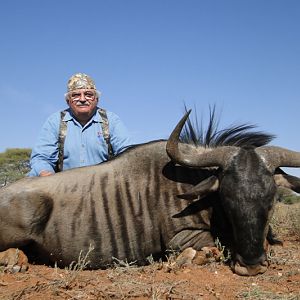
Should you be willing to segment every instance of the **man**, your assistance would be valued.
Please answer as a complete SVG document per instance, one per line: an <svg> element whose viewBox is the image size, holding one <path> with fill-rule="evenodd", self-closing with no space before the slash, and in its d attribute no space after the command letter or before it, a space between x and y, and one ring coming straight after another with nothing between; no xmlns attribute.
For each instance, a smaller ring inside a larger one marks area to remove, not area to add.
<svg viewBox="0 0 300 300"><path fill-rule="evenodd" d="M100 93L97 90L94 82L90 76L82 73L77 73L70 78L67 85L67 91L65 98L69 108L62 112L57 112L51 115L44 124L41 130L36 143L33 149L30 162L31 170L28 175L31 176L48 176L54 174L55 172L83 166L94 165L107 160L109 156L118 154L124 150L132 143L128 132L121 121L118 116L111 112L99 109L98 105Z"/></svg>

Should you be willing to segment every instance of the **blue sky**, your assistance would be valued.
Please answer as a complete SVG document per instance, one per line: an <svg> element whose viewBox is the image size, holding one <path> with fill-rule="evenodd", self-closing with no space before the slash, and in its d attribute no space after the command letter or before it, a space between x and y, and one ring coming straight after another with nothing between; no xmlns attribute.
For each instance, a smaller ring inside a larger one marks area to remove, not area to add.
<svg viewBox="0 0 300 300"><path fill-rule="evenodd" d="M277 135L272 144L300 151L299 125L300 95L300 0L279 0L230 0L224 1L180 0L87 0L83 1L73 0L42 1L38 0L11 0L1 2L0 21L0 75L1 129L0 152L13 147L32 147L41 126L49 114L65 108L64 95L68 78L75 72L83 72L92 76L102 94L101 103L103 107L118 114L131 132L136 143L167 137L183 113L184 102L190 108L196 107L198 115L208 115L208 106L216 104L222 118L220 126L248 122L257 124L260 129Z"/></svg>

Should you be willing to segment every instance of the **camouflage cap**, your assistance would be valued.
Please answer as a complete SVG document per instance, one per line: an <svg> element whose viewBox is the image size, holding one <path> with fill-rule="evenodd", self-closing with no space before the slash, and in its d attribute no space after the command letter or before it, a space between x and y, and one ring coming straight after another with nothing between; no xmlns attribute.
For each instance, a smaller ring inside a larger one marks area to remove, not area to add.
<svg viewBox="0 0 300 300"><path fill-rule="evenodd" d="M96 87L94 82L92 78L89 76L83 73L77 73L73 75L72 75L69 80L67 86L68 92L78 89L95 89L96 91Z"/></svg>

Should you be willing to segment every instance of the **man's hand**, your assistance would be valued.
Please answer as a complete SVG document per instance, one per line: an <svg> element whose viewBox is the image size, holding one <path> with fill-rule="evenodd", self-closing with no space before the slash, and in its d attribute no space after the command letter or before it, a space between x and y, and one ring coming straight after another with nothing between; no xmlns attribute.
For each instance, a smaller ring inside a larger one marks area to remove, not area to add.
<svg viewBox="0 0 300 300"><path fill-rule="evenodd" d="M50 171L42 170L39 174L40 177L49 176L54 174L56 174Z"/></svg>

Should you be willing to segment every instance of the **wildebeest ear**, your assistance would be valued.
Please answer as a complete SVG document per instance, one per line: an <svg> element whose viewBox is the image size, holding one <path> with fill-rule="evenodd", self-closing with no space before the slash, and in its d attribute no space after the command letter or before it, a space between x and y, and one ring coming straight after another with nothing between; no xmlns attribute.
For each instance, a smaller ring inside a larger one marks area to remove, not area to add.
<svg viewBox="0 0 300 300"><path fill-rule="evenodd" d="M204 197L210 193L217 191L219 187L219 181L217 177L213 175L208 178L202 181L187 192L183 194L177 195L179 198L188 200L199 199L203 198Z"/></svg>
<svg viewBox="0 0 300 300"><path fill-rule="evenodd" d="M292 190L295 192L300 193L300 178L287 174L275 174L274 177L275 182L277 186L279 186L287 188Z"/></svg>
<svg viewBox="0 0 300 300"><path fill-rule="evenodd" d="M212 205L213 205L211 197L208 196L203 199L190 203L188 206L178 213L174 215L172 215L172 218L179 218L200 213L202 218L204 222L206 223L209 221L204 221L204 219L207 219L205 216L205 215L208 211L210 215L212 207Z"/></svg>

